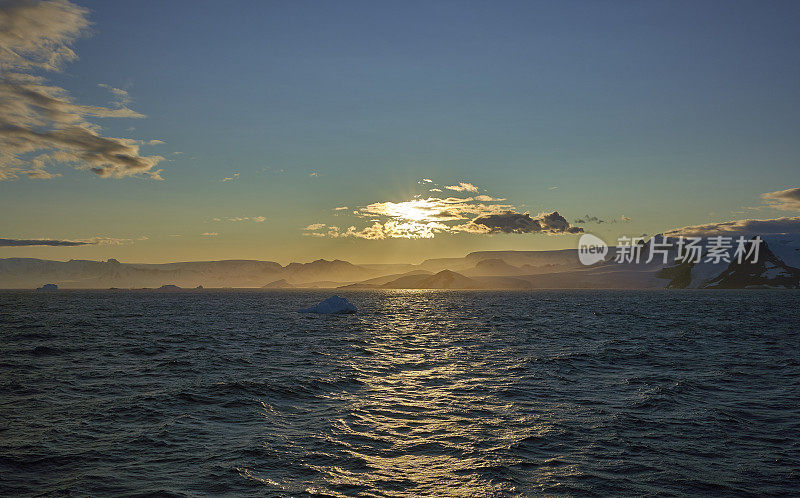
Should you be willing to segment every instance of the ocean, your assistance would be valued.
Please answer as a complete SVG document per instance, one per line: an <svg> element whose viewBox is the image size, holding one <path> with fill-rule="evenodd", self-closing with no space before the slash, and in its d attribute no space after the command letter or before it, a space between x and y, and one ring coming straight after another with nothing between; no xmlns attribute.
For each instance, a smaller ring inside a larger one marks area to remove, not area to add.
<svg viewBox="0 0 800 498"><path fill-rule="evenodd" d="M648 495L798 495L800 486L800 293L791 291L547 291L525 292L389 291L340 292L361 310L356 315L310 315L295 312L334 294L330 291L202 291L174 292L138 291L0 291L0 495L225 495L258 496L339 495L399 496Z"/></svg>

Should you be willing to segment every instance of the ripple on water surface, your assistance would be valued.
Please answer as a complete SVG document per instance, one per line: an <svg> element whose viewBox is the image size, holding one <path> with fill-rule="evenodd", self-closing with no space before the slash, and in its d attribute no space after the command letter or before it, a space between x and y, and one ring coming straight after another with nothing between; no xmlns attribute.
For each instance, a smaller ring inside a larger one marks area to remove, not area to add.
<svg viewBox="0 0 800 498"><path fill-rule="evenodd" d="M0 495L157 493L166 495L225 494L519 495L532 494L794 494L800 486L800 347L800 294L793 292L443 292L419 291L353 292L344 295L363 312L346 316L317 316L293 312L327 297L326 293L297 291L212 291L173 293L74 291L43 293L0 291Z"/></svg>

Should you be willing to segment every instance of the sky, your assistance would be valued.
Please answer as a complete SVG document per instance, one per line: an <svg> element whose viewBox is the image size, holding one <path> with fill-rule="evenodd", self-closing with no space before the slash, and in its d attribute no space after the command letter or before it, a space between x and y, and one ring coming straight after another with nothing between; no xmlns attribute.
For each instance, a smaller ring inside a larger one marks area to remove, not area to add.
<svg viewBox="0 0 800 498"><path fill-rule="evenodd" d="M800 30L800 3L773 1L332 2L64 1L0 3L0 256L63 260L115 258L127 262L253 259L287 262L337 258L355 262L418 262L426 258L462 256L476 250L533 250L574 248L581 233L593 233L612 243L620 236L651 235L686 226L742 225L746 219L779 220L780 229L800 231Z"/></svg>

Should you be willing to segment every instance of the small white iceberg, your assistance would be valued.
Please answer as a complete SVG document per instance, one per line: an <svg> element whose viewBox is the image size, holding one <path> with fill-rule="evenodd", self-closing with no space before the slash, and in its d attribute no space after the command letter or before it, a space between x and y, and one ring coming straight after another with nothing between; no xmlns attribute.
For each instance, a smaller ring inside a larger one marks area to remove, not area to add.
<svg viewBox="0 0 800 498"><path fill-rule="evenodd" d="M299 310L302 313L336 314L352 314L357 312L357 308L346 299L335 295L314 306Z"/></svg>

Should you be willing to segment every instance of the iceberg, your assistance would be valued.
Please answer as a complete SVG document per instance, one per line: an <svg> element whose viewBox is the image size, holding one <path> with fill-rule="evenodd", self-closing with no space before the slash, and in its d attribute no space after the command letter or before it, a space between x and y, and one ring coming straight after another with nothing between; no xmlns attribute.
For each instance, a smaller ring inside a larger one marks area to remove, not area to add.
<svg viewBox="0 0 800 498"><path fill-rule="evenodd" d="M357 312L357 308L344 298L334 295L314 306L298 310L302 313L336 314L351 314Z"/></svg>

